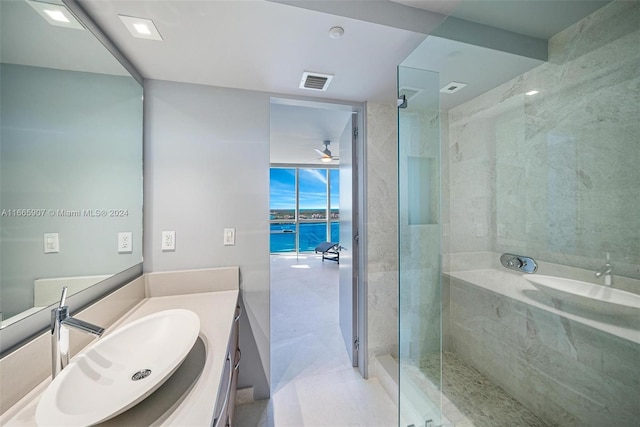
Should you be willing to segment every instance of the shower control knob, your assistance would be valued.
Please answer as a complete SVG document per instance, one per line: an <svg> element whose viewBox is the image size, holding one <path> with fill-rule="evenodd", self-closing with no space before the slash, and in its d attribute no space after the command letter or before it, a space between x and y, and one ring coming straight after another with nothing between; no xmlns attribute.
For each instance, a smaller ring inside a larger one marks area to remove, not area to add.
<svg viewBox="0 0 640 427"><path fill-rule="evenodd" d="M501 265L509 269L520 271L531 274L537 270L537 263L532 258L524 256L505 253L501 255L500 259Z"/></svg>
<svg viewBox="0 0 640 427"><path fill-rule="evenodd" d="M519 259L517 258L513 258L508 261L508 263L509 267L514 268L520 268L523 266L523 262Z"/></svg>

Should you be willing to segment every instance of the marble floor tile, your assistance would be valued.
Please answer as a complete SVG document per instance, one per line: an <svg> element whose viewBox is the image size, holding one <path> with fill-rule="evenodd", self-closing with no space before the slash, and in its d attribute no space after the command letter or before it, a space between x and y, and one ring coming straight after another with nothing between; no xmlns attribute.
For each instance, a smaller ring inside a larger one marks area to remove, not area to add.
<svg viewBox="0 0 640 427"><path fill-rule="evenodd" d="M419 370L410 370L412 375L425 375L434 385L439 386L442 378L442 392L450 406L443 405L443 414L450 420L453 427L511 427L515 426L524 427L548 427L552 426L505 392L502 388L494 384L481 373L458 358L452 353L444 352L441 359L438 355L426 356L420 361Z"/></svg>
<svg viewBox="0 0 640 427"><path fill-rule="evenodd" d="M341 334L338 321L338 263L327 261L323 262L318 255L302 255L297 258L293 256L271 256L271 399L236 406L236 427L243 427L298 427L397 426L397 409L376 378L363 379L357 369L351 366Z"/></svg>

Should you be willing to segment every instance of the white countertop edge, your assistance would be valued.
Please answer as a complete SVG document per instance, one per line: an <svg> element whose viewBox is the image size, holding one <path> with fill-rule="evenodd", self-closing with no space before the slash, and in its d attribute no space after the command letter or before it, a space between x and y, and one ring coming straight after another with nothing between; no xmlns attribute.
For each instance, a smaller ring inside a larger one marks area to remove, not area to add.
<svg viewBox="0 0 640 427"><path fill-rule="evenodd" d="M222 291L146 298L134 307L117 322L106 330L105 336L120 327L145 316L168 309L184 308L193 311L200 317L201 325L200 337L205 344L207 355L203 371L180 404L164 417L160 425L186 426L211 425L215 406L215 399L222 376L227 347L239 294L238 290ZM51 381L50 376L0 417L0 425L8 427L17 426L35 426L35 413L40 397ZM85 349L77 355L84 353Z"/></svg>

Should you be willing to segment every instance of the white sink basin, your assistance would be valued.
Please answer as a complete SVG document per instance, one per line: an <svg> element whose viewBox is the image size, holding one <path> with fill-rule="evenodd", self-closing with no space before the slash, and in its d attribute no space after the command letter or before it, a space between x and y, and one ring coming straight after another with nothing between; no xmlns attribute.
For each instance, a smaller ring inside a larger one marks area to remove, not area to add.
<svg viewBox="0 0 640 427"><path fill-rule="evenodd" d="M605 286L576 280L534 274L522 276L543 293L583 309L605 315L620 316L640 316L640 295Z"/></svg>
<svg viewBox="0 0 640 427"><path fill-rule="evenodd" d="M128 324L99 340L72 360L47 388L43 394L36 410L36 423L42 426L87 426L104 421L125 411L141 401L159 387L180 365L196 341L200 330L199 316L188 310L176 309L155 313Z"/></svg>

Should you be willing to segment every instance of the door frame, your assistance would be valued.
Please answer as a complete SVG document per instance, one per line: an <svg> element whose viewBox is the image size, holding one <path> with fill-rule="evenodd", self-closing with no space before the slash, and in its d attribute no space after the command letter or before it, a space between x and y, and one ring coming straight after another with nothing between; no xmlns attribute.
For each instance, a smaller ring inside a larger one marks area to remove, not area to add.
<svg viewBox="0 0 640 427"><path fill-rule="evenodd" d="M366 105L362 103L354 103L336 100L321 100L317 98L273 96L270 99L270 105L277 104L283 105L348 111L355 115L356 120L352 120L357 129L357 133L352 140L355 145L353 148L354 164L357 169L357 194L353 204L356 218L358 241L357 258L354 262L355 267L354 282L354 318L356 322L354 326L358 340L357 360L357 366L364 379L368 378L368 340L367 280L366 273L367 269L366 244L367 229L366 224L367 213L366 194L366 135L365 128Z"/></svg>

